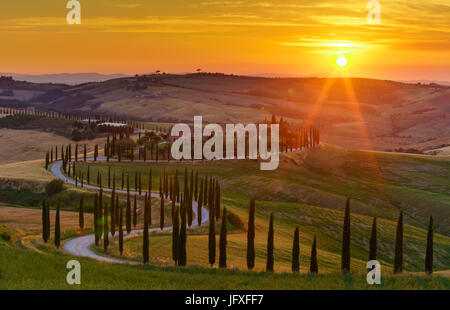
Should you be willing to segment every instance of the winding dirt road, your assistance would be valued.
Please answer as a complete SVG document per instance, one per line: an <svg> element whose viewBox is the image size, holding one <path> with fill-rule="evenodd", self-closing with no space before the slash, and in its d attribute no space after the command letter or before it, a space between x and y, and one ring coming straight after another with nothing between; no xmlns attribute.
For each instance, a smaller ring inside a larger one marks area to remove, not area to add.
<svg viewBox="0 0 450 310"><path fill-rule="evenodd" d="M104 256L99 255L91 250L92 245L95 243L95 238L94 234L74 238L68 241L64 245L64 250L73 255L83 257L88 257L100 261L112 263L138 264L138 262ZM62 166L62 161L55 161L50 167L50 172L56 177L70 184L75 185L75 181L72 179L64 175L61 170ZM198 226L197 215L197 210L198 206L197 202L193 201L193 217L192 226ZM206 208L202 207L202 224L207 223L209 218L209 213ZM124 232L124 236L131 235L136 235L142 233L144 230L132 230L129 235L125 230ZM99 189L99 187L91 185L85 184L82 187L93 189ZM173 226L164 227L163 231L171 231ZM97 157L97 161L106 161L106 157ZM160 231L160 228L151 228L148 232ZM124 190L116 189L116 192L121 193L125 193L128 191ZM156 193L151 193L151 197L161 197ZM110 192L113 190L108 188L103 188L103 191ZM140 194L130 190L130 194ZM93 161L93 158L88 158L87 161ZM143 161L134 161L138 163ZM110 238L113 238L110 233Z"/></svg>

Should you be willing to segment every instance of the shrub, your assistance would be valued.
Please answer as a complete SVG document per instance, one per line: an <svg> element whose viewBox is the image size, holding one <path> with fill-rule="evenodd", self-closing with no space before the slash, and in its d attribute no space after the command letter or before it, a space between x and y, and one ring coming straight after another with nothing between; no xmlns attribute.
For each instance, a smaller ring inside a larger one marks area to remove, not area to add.
<svg viewBox="0 0 450 310"><path fill-rule="evenodd" d="M0 225L0 235L1 239L3 239L5 241L9 241L11 238L11 233L9 229L5 226L4 225Z"/></svg>
<svg viewBox="0 0 450 310"><path fill-rule="evenodd" d="M58 179L51 180L53 181L48 182L45 188L46 194L49 196L55 195L55 194L59 193L64 190L64 183L62 180Z"/></svg>

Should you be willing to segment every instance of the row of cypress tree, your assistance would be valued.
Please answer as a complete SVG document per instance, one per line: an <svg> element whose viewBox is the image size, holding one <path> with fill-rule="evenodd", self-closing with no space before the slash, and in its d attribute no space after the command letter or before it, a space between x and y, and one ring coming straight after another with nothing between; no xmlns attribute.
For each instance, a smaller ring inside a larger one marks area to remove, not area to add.
<svg viewBox="0 0 450 310"><path fill-rule="evenodd" d="M177 170L174 177L169 176L165 170L160 177L159 187L160 201L160 229L164 229L164 198L170 198L172 202L172 219L173 225L172 238L173 244L172 255L173 259L177 264L185 265L186 223L191 227L192 221L192 200L198 200L198 224L202 224L201 207L206 205L209 209L209 228L208 249L209 263L214 266L216 258L216 222L219 218L220 206L220 183L212 177L199 178L198 173L192 170L190 175L186 169L184 175L184 193L181 194ZM101 176L99 172L97 181L100 186L99 192L96 196L94 206L94 221L97 245L103 233L105 252L108 246L108 205L102 203L103 190L101 186ZM347 199L345 208L342 241L341 269L342 273L350 272L350 243L351 238L350 221L350 199ZM254 244L255 232L255 202L253 198L250 203L247 237L247 266L250 270L254 268L255 254ZM400 273L403 269L403 212L401 212L398 220L396 232L394 263L394 273ZM118 196L115 192L115 176L114 176L110 207L111 225L111 233L114 237L115 229L122 220L121 215ZM425 272L430 275L433 271L433 218L430 217L428 231L425 264ZM273 271L274 263L273 253L274 249L273 238L274 233L273 224L273 215L271 213L268 234L266 271ZM226 212L224 208L220 234L220 248L219 267L226 267ZM299 268L299 231L298 226L294 232L292 252L292 271L297 272ZM369 260L375 260L377 256L377 241L376 218L373 219L369 247ZM131 233L131 203L129 175L127 177L126 231ZM310 273L318 272L317 253L317 241L315 235L314 238L311 253ZM151 225L151 195L146 194L144 212L144 227ZM43 239L48 241L49 233L48 207L43 202ZM84 226L83 198L80 199L80 229ZM133 223L136 228L137 218L136 194L134 195ZM152 169L149 170L148 193L152 191ZM144 234L145 252L148 252L148 231L146 238ZM176 206L174 202L180 202L180 207Z"/></svg>
<svg viewBox="0 0 450 310"><path fill-rule="evenodd" d="M350 212L350 199L348 198L346 203L344 219L342 243L341 270L344 274L350 272ZM250 203L247 237L247 266L249 270L253 269L255 262L255 248L254 244L255 232L255 227L254 223L255 215L255 202L253 198ZM394 262L394 274L401 273L403 269L403 212L401 212L397 223ZM433 269L433 218L430 217L427 236L427 242L425 258L425 272L432 275ZM273 256L274 246L273 242L274 238L273 219L273 212L270 217L267 244L267 254L266 271L273 271L274 260ZM297 227L294 232L292 252L292 271L297 273L300 269L300 264L299 259L300 255L299 238L299 228ZM369 248L369 260L376 260L377 254L377 241L376 218L373 218ZM314 236L311 250L310 267L310 273L318 273L317 248L317 243L316 236Z"/></svg>

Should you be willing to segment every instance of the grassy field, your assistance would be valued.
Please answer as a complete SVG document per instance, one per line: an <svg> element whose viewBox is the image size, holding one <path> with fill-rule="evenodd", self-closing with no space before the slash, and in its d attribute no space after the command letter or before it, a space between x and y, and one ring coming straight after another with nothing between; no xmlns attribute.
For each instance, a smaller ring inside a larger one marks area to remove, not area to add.
<svg viewBox="0 0 450 310"><path fill-rule="evenodd" d="M436 275L432 277L425 277L412 274L399 276L382 276L382 284L377 286L368 286L364 275L349 275L343 276L339 274L315 275L274 274L259 272L243 272L235 270L221 270L208 268L194 267L182 268L178 267L136 266L101 263L86 259L78 258L81 264L81 286L71 286L66 283L67 272L66 263L73 258L59 252L41 253L21 249L11 246L10 242L0 238L0 289L135 289L139 290L146 289L211 289L215 290L246 289L250 290L273 289L415 289L450 289L449 279Z"/></svg>
<svg viewBox="0 0 450 310"><path fill-rule="evenodd" d="M435 216L435 231L441 233L435 235L435 268L442 270L450 269L450 238L448 238L450 168L448 159L353 151L327 146L323 146L317 150L285 156L278 170L271 172L260 171L258 163L246 161L224 162L146 164L142 163L99 163L91 164L91 173L102 172L105 185L108 166L115 172L119 185L121 172L129 173L133 189L135 171L147 176L151 165L154 173L154 189L158 188L159 175L165 167L172 174L177 168L182 182L185 167L198 170L200 175L213 175L219 179L223 190L222 204L247 223L249 196L257 197L257 228L256 241L257 249L256 270L263 270L265 265L265 252L269 214L274 211L275 221L275 269L282 272L290 270L290 253L292 245L292 235L296 226L300 226L301 264L305 273L309 265L309 254L313 236L317 234L319 253L319 267L322 272L337 272L340 267L340 258L343 211L346 197L352 197L352 267L354 271L364 272L368 254L368 243L372 216L378 216L379 258L388 271L393 262L395 227L399 211L403 210L405 214L405 269L411 271L422 271L426 244L426 229L429 214ZM246 233L237 231L229 235L229 256L230 266L245 269ZM196 235L188 238L188 262L200 266L207 266L207 235ZM153 260L164 264L170 263L170 237L165 234L152 237ZM125 254L140 261L140 239L128 241ZM144 176L143 183L145 189L147 180ZM85 171L86 167L82 164L79 168Z"/></svg>

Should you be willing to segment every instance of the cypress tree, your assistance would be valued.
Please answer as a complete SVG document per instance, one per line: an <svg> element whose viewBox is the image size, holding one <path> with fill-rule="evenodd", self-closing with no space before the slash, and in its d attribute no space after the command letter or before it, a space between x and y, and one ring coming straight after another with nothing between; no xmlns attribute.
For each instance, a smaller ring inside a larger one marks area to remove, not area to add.
<svg viewBox="0 0 450 310"><path fill-rule="evenodd" d="M310 266L310 273L318 273L318 269L317 252L317 248L316 250L317 244L316 239L316 235L314 235L314 237L311 251Z"/></svg>
<svg viewBox="0 0 450 310"><path fill-rule="evenodd" d="M163 230L164 226L164 196L161 196L160 199L160 229Z"/></svg>
<svg viewBox="0 0 450 310"><path fill-rule="evenodd" d="M55 223L55 228L54 237L56 249L60 247L60 207L58 203L57 205Z"/></svg>
<svg viewBox="0 0 450 310"><path fill-rule="evenodd" d="M87 184L90 184L90 165L87 165Z"/></svg>
<svg viewBox="0 0 450 310"><path fill-rule="evenodd" d="M148 221L148 207L147 198L144 204L144 220L143 239L143 260L144 264L148 263L149 261L149 233L148 228L149 230Z"/></svg>
<svg viewBox="0 0 450 310"><path fill-rule="evenodd" d="M274 238L273 219L273 213L271 213L269 227L268 235L267 248L267 254L266 271L269 272L273 272L274 262L274 253L273 255L274 247Z"/></svg>
<svg viewBox="0 0 450 310"><path fill-rule="evenodd" d="M122 169L121 178L121 188L123 191L124 187L124 172Z"/></svg>
<svg viewBox="0 0 450 310"><path fill-rule="evenodd" d="M82 195L80 199L79 212L79 226L82 231L84 228L84 196Z"/></svg>
<svg viewBox="0 0 450 310"><path fill-rule="evenodd" d="M87 146L88 145L84 144L84 160L86 163L87 159Z"/></svg>
<svg viewBox="0 0 450 310"><path fill-rule="evenodd" d="M181 266L186 266L186 243L187 239L186 230L186 211L184 206L182 203L181 208L181 224L179 236L178 249L178 265Z"/></svg>
<svg viewBox="0 0 450 310"><path fill-rule="evenodd" d="M247 266L249 270L253 270L255 263L255 247L254 243L255 233L255 222L254 224L255 216L255 200L253 199L252 198L250 202L249 215L247 233Z"/></svg>
<svg viewBox="0 0 450 310"><path fill-rule="evenodd" d="M178 207L173 205L174 207L172 222L173 223L172 236L172 258L176 264L178 260L178 250L179 230L179 211Z"/></svg>
<svg viewBox="0 0 450 310"><path fill-rule="evenodd" d="M75 162L79 161L78 160L78 144L76 144L75 149Z"/></svg>
<svg viewBox="0 0 450 310"><path fill-rule="evenodd" d="M212 267L213 266L215 262L216 250L216 246L215 227L215 219L213 211L212 213L210 207L209 218L209 236L208 240L209 258L209 263Z"/></svg>
<svg viewBox="0 0 450 310"><path fill-rule="evenodd" d="M94 161L97 161L98 153L98 144L96 144L94 148Z"/></svg>
<svg viewBox="0 0 450 310"><path fill-rule="evenodd" d="M344 224L343 231L342 251L341 262L341 269L342 273L346 273L350 272L350 200L348 197L347 200L345 210Z"/></svg>
<svg viewBox="0 0 450 310"><path fill-rule="evenodd" d="M394 264L394 274L397 274L402 272L403 262L403 212L401 211L398 221L396 233L395 253Z"/></svg>
<svg viewBox="0 0 450 310"><path fill-rule="evenodd" d="M49 164L49 152L47 151L45 159L45 169L48 170Z"/></svg>
<svg viewBox="0 0 450 310"><path fill-rule="evenodd" d="M226 223L227 219L226 208L223 209L223 214L221 226L220 239L220 245L219 250L220 248L219 259L219 267L222 268L226 268L227 266L226 262L227 258L226 252L227 242L227 230Z"/></svg>
<svg viewBox="0 0 450 310"><path fill-rule="evenodd" d="M428 230L427 237L427 243L425 261L425 270L426 274L431 275L433 272L433 219L431 215L430 217Z"/></svg>
<svg viewBox="0 0 450 310"><path fill-rule="evenodd" d="M126 230L128 234L131 232L131 208L130 195L129 176L128 174L127 176L127 196L126 215Z"/></svg>
<svg viewBox="0 0 450 310"><path fill-rule="evenodd" d="M122 204L120 204L118 205L119 213L119 248L120 254L122 257L123 253L123 215Z"/></svg>
<svg viewBox="0 0 450 310"><path fill-rule="evenodd" d="M104 210L104 231L104 251L107 252L107 250L109 243L109 236L108 219L108 206L106 202L105 201Z"/></svg>
<svg viewBox="0 0 450 310"><path fill-rule="evenodd" d="M292 272L299 272L300 268L300 260L299 262L300 255L299 236L299 229L297 226L294 232L293 244L292 251Z"/></svg>
<svg viewBox="0 0 450 310"><path fill-rule="evenodd" d="M374 260L376 260L377 252L377 232L376 221L376 217L374 217L373 220L371 232L370 242L369 251L369 261Z"/></svg>
<svg viewBox="0 0 450 310"><path fill-rule="evenodd" d="M137 197L135 193L134 198L133 215L133 224L134 228L136 228L137 222Z"/></svg>

